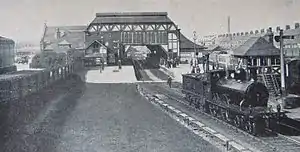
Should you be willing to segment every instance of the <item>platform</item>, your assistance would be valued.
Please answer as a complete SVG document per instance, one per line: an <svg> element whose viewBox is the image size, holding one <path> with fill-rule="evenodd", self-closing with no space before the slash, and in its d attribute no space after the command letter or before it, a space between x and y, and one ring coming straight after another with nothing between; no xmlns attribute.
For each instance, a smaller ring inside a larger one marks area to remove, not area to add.
<svg viewBox="0 0 300 152"><path fill-rule="evenodd" d="M190 73L191 71L191 66L188 64L180 64L178 67L174 68L166 68L165 66L161 66L161 70L165 72L165 73L169 75L170 73L173 77L173 81L180 82L182 82L182 74Z"/></svg>
<svg viewBox="0 0 300 152"><path fill-rule="evenodd" d="M122 70L121 68L119 71L117 66L106 66L102 72L100 72L100 67L95 67L87 69L84 71L80 72L82 79L83 80L87 83L133 83L137 82L137 79L136 79L133 66L122 66Z"/></svg>

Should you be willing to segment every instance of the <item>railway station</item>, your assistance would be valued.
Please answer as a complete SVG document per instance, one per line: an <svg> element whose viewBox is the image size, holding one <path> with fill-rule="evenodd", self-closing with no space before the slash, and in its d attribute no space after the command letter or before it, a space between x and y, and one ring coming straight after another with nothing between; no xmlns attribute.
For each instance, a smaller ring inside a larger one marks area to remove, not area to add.
<svg viewBox="0 0 300 152"><path fill-rule="evenodd" d="M228 22L229 29L227 34L211 35L202 40L202 44L197 43L181 33L179 26L169 17L167 12L110 12L106 13L96 13L92 21L85 25L73 26L50 26L45 23L40 43L41 52L36 54L27 65L14 64L12 59L15 41L0 36L1 53L5 57L0 60L2 64L0 79L0 136L0 151L127 151L220 151L248 151L253 152L276 151L300 151L300 105L299 80L300 30L298 22L293 29L288 24L284 30L279 27L235 33L230 32L230 18Z"/></svg>

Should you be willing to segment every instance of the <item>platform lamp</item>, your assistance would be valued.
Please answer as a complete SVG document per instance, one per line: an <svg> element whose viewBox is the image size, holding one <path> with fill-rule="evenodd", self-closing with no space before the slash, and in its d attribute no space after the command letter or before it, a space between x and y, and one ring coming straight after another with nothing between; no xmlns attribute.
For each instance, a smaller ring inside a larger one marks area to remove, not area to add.
<svg viewBox="0 0 300 152"><path fill-rule="evenodd" d="M197 63L196 62L197 59L196 54L197 54L196 49L196 42L197 38L196 31L193 32L194 48L194 55L195 67Z"/></svg>

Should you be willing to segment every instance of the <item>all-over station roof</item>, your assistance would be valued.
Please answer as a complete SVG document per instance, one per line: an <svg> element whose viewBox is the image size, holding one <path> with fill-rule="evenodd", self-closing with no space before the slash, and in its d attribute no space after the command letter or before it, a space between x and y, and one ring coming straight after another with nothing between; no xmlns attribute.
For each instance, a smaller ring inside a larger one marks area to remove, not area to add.
<svg viewBox="0 0 300 152"><path fill-rule="evenodd" d="M139 24L143 23L147 24L160 23L173 23L171 19L166 15L168 15L167 12L116 12L112 13L96 13L96 18L90 23L93 24Z"/></svg>

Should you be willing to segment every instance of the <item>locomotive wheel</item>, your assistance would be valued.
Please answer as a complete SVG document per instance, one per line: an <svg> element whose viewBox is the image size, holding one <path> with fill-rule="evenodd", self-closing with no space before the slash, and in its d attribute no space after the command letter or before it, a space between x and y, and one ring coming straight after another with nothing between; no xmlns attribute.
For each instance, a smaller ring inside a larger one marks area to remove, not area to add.
<svg viewBox="0 0 300 152"><path fill-rule="evenodd" d="M257 133L257 127L256 123L252 123L253 136L254 135L258 134Z"/></svg>
<svg viewBox="0 0 300 152"><path fill-rule="evenodd" d="M255 123L251 123L249 120L245 125L245 129L246 129L248 133L253 134L254 133L253 130L253 124Z"/></svg>
<svg viewBox="0 0 300 152"><path fill-rule="evenodd" d="M229 112L230 111L226 110L225 111L223 114L223 119L228 122L230 121Z"/></svg>
<svg viewBox="0 0 300 152"><path fill-rule="evenodd" d="M202 99L197 99L195 105L196 110L197 109L200 109L200 100Z"/></svg>
<svg viewBox="0 0 300 152"><path fill-rule="evenodd" d="M230 102L230 100L226 94L224 94L220 97L222 97L222 101L226 104L228 105Z"/></svg>
<svg viewBox="0 0 300 152"><path fill-rule="evenodd" d="M241 123L239 116L237 116L239 115L235 116L234 120L234 124L236 127L240 127L240 121Z"/></svg>
<svg viewBox="0 0 300 152"><path fill-rule="evenodd" d="M213 104L210 108L211 114L216 117L217 115L217 110L215 106Z"/></svg>
<svg viewBox="0 0 300 152"><path fill-rule="evenodd" d="M191 106L193 102L195 99L193 96L190 101L189 99L189 105Z"/></svg>

